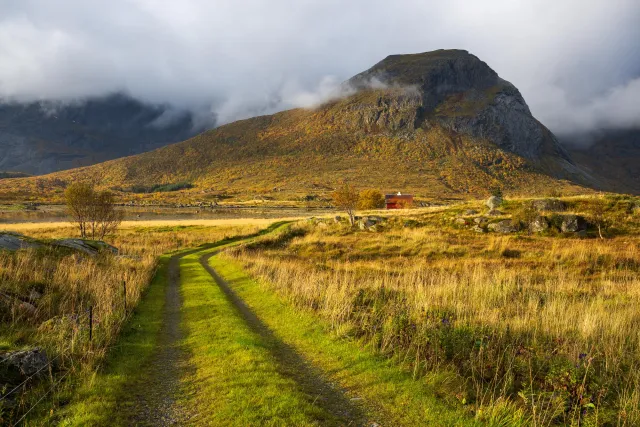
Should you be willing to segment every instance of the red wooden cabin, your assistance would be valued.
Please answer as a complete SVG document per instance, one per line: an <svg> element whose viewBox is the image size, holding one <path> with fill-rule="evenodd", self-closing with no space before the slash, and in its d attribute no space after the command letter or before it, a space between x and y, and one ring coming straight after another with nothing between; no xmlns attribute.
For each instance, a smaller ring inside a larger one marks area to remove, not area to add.
<svg viewBox="0 0 640 427"><path fill-rule="evenodd" d="M413 195L404 195L399 192L396 194L389 194L385 195L385 203L386 209L401 209L409 207L413 204Z"/></svg>

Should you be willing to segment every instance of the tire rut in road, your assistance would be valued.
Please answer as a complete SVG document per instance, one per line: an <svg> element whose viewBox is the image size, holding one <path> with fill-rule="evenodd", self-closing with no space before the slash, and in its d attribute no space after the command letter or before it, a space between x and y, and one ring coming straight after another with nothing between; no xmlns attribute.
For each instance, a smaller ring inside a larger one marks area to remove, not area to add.
<svg viewBox="0 0 640 427"><path fill-rule="evenodd" d="M233 290L227 282L208 264L208 260L219 252L215 252L200 256L200 262L205 269L213 278L252 331L262 337L267 342L269 350L277 362L279 373L295 381L299 388L310 398L314 405L318 406L337 419L341 425L356 426L365 426L369 424L363 410L352 402L341 390L333 386L324 377L323 372L311 364L291 346L277 337L273 332Z"/></svg>
<svg viewBox="0 0 640 427"><path fill-rule="evenodd" d="M182 298L180 292L180 269L179 262L182 257L195 253L203 249L199 249L172 256L168 264L167 287L165 294L165 305L163 311L163 322L158 339L157 349L148 364L142 368L145 372L144 381L135 385L131 391L134 396L134 407L126 409L130 412L134 412L128 417L137 425L163 426L188 424L191 414L178 404L181 378L189 367L189 353L179 346L184 336L181 326L181 316Z"/></svg>

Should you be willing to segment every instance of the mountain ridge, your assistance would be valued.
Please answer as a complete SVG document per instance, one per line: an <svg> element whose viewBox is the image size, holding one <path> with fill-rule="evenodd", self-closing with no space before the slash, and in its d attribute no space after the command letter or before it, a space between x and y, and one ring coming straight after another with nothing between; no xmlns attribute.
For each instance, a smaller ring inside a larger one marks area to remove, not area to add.
<svg viewBox="0 0 640 427"><path fill-rule="evenodd" d="M118 190L140 185L188 182L194 185L191 194L213 192L267 194L277 191L303 194L330 187L338 181L347 180L366 186L387 189L404 189L433 196L444 194L485 194L491 186L500 186L514 191L543 192L553 187L582 188L573 184L590 185L594 179L577 166L552 133L532 116L526 103L515 86L502 79L487 64L465 51L451 50L408 55L392 55L346 82L357 91L312 109L296 109L226 124L185 141L149 152L88 167L52 174L52 179L67 182L101 176L101 185ZM27 193L33 179L7 181L6 186ZM370 84L374 78L381 84Z"/></svg>
<svg viewBox="0 0 640 427"><path fill-rule="evenodd" d="M98 163L103 161L151 150L167 144L187 139L197 133L191 113L174 109L166 105L155 105L144 103L122 93L116 93L103 97L94 97L67 103L47 101L23 103L8 101L0 102L0 171L16 171L39 174Z"/></svg>

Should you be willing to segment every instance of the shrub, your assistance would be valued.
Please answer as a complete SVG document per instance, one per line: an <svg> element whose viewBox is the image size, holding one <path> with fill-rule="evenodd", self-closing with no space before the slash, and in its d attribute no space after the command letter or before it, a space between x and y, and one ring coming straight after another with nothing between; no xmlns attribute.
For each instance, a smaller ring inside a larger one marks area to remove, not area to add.
<svg viewBox="0 0 640 427"><path fill-rule="evenodd" d="M358 209L362 210L377 209L383 208L385 203L384 195L380 191L373 189L368 189L360 192L358 202Z"/></svg>
<svg viewBox="0 0 640 427"><path fill-rule="evenodd" d="M94 188L92 184L84 183L74 183L65 189L65 198L68 212L72 219L79 229L82 238L103 239L106 234L115 230L119 225L122 220L123 212L116 210L114 196L108 191L97 192Z"/></svg>
<svg viewBox="0 0 640 427"><path fill-rule="evenodd" d="M501 198L503 198L503 193L501 188L497 186L489 188L490 195L493 196Z"/></svg>

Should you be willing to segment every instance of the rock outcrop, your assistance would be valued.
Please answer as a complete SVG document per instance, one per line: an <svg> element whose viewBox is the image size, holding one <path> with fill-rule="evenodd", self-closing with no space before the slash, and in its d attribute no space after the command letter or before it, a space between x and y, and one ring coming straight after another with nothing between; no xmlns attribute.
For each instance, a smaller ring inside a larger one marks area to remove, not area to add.
<svg viewBox="0 0 640 427"><path fill-rule="evenodd" d="M531 203L535 209L539 211L558 212L565 211L567 208L566 203L561 200L555 199L538 199L540 200L535 200Z"/></svg>
<svg viewBox="0 0 640 427"><path fill-rule="evenodd" d="M490 230L499 233L507 234L516 232L520 230L520 226L512 220L509 219L505 220L490 224L486 227Z"/></svg>
<svg viewBox="0 0 640 427"><path fill-rule="evenodd" d="M545 217L543 216L538 216L530 222L528 226L530 231L535 233L544 231L548 229L549 227L549 223Z"/></svg>
<svg viewBox="0 0 640 427"><path fill-rule="evenodd" d="M64 240L59 240L52 243L56 246L64 247L76 250L92 256L98 255L100 252L107 251L112 253L117 256L118 252L118 249L102 241L92 241L80 239L62 239Z"/></svg>
<svg viewBox="0 0 640 427"><path fill-rule="evenodd" d="M368 70L355 76L346 82L346 87L361 90L387 88L387 94L379 98L377 103L366 106L363 110L369 112L365 116L378 127L396 131L401 129L414 130L420 127L429 127L436 124L459 134L463 134L489 141L503 149L518 154L549 173L569 178L591 179L585 172L575 166L568 153L549 130L533 117L527 104L519 91L515 86L499 77L497 73L477 57L464 50L440 50L417 54L389 56Z"/></svg>
<svg viewBox="0 0 640 427"><path fill-rule="evenodd" d="M570 233L586 230L587 226L587 223L585 219L577 215L569 214L571 215L564 215L561 222L560 227L561 232Z"/></svg>
<svg viewBox="0 0 640 427"><path fill-rule="evenodd" d="M485 203L487 207L491 210L493 210L500 206L503 202L502 198L498 196L491 196Z"/></svg>
<svg viewBox="0 0 640 427"><path fill-rule="evenodd" d="M22 236L18 234L10 233L0 233L0 250L4 250L15 251L20 249L24 249L41 246L41 245L35 242L29 240Z"/></svg>
<svg viewBox="0 0 640 427"><path fill-rule="evenodd" d="M46 369L49 364L49 360L45 352L38 348L33 349L17 351L0 354L0 384L17 384L32 376L35 377L39 375L43 376L47 374Z"/></svg>

